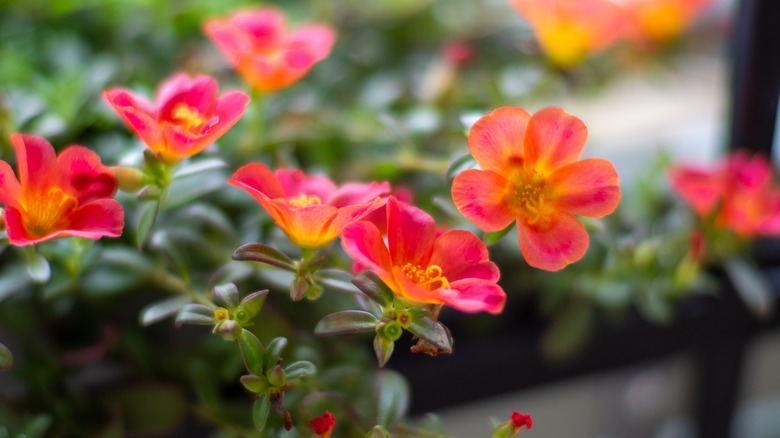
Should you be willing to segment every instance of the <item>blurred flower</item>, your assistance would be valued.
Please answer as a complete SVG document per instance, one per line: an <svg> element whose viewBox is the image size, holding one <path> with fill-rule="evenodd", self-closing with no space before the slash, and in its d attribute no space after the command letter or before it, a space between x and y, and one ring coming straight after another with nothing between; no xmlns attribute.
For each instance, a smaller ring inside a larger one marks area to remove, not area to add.
<svg viewBox="0 0 780 438"><path fill-rule="evenodd" d="M323 438L330 438L333 430L336 424L336 420L333 414L326 410L322 416L315 418L309 422L315 434Z"/></svg>
<svg viewBox="0 0 780 438"><path fill-rule="evenodd" d="M262 92L273 92L291 85L304 76L313 65L327 57L335 41L336 35L334 30L326 26L314 24L300 27L293 32L288 33L286 27L286 18L282 12L272 7L263 7L255 9L237 12L227 19L211 19L204 25L204 32L216 44L235 67L238 72L251 87Z"/></svg>
<svg viewBox="0 0 780 438"><path fill-rule="evenodd" d="M120 204L112 198L117 189L117 180L108 167L102 165L96 153L82 146L70 146L57 156L53 147L43 138L31 135L13 134L11 138L17 158L18 181L8 163L0 160L0 201L5 207L4 214L9 242L14 245L25 246L59 237L72 236L94 239L120 236L124 225L124 212Z"/></svg>
<svg viewBox="0 0 780 438"><path fill-rule="evenodd" d="M444 46L444 59L448 62L457 66L463 66L469 63L474 58L474 52L470 45L464 42L450 42Z"/></svg>
<svg viewBox="0 0 780 438"><path fill-rule="evenodd" d="M642 42L650 41L662 43L673 39L681 34L699 14L712 4L714 0L620 0L630 21L629 34L636 40Z"/></svg>
<svg viewBox="0 0 780 438"><path fill-rule="evenodd" d="M528 430L532 429L533 422L532 417L528 414L524 414L513 411L509 420L499 425L494 432L493 438L509 438L515 436L525 426Z"/></svg>
<svg viewBox="0 0 780 438"><path fill-rule="evenodd" d="M375 272L397 296L409 302L423 304L444 304L464 312L472 313L482 311L497 314L503 310L506 296L502 288L497 284L499 273L497 266L491 261L485 244L472 233L462 230L448 231L437 237L435 224L432 217L418 208L400 202L391 196L387 202L387 232L386 243L379 229L372 223L365 221L354 222L346 227L342 233L342 247L360 265Z"/></svg>
<svg viewBox="0 0 780 438"><path fill-rule="evenodd" d="M577 161L586 141L587 130L582 121L559 108L546 108L531 116L524 109L513 107L502 107L491 112L476 122L469 133L468 142L472 155L481 168L467 170L457 175L453 182L452 191L453 200L461 213L483 230L489 232L502 230L516 220L521 251L528 264L536 268L553 271L559 270L583 257L589 245L589 237L584 227L575 216L602 217L614 211L620 200L618 175L613 165L607 160L593 158Z"/></svg>
<svg viewBox="0 0 780 438"><path fill-rule="evenodd" d="M542 48L553 63L560 67L569 68L581 62L587 55L603 50L615 42L623 35L626 26L625 17L621 8L609 0L509 0L512 7L529 22Z"/></svg>
<svg viewBox="0 0 780 438"><path fill-rule="evenodd" d="M116 88L104 91L103 95L127 124L162 161L173 163L199 153L228 131L240 118L249 102L249 98L244 92L234 91L218 96L218 84L212 77L201 75L192 78L180 73L169 79L161 85L157 93L156 102L152 104L124 89Z"/></svg>
<svg viewBox="0 0 780 438"><path fill-rule="evenodd" d="M347 183L339 187L325 177L307 174L297 169L278 169L275 173L262 163L250 163L238 169L228 182L247 191L259 202L294 244L304 248L315 248L325 246L334 240L348 223L361 219L367 214L383 205L385 201L379 197L389 193L390 187L387 182L366 184L358 183Z"/></svg>
<svg viewBox="0 0 780 438"><path fill-rule="evenodd" d="M672 167L669 172L669 176L672 189L691 206L694 211L704 220L714 218L715 225L722 229L728 229L743 237L752 237L758 235L780 235L780 189L773 182L771 164L764 158L758 155L751 156L743 152L734 152L714 169L702 169L697 167L681 165Z"/></svg>

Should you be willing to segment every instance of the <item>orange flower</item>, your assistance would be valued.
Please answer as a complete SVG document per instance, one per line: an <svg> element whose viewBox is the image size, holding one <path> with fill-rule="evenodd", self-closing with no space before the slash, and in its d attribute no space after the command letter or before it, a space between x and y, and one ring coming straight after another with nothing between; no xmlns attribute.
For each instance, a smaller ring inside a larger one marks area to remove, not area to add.
<svg viewBox="0 0 780 438"><path fill-rule="evenodd" d="M315 434L323 438L330 438L333 430L336 424L336 420L333 414L326 410L322 416L315 418L309 422Z"/></svg>
<svg viewBox="0 0 780 438"><path fill-rule="evenodd" d="M228 182L233 185L242 188L251 194L265 209L294 244L304 248L316 248L328 245L338 236L346 225L363 217L383 205L385 201L379 197L387 194L391 188L387 182L366 184L356 183L348 183L338 187L326 177L305 174L298 169L279 169L275 173L262 163L252 163L239 168Z"/></svg>
<svg viewBox="0 0 780 438"><path fill-rule="evenodd" d="M513 107L502 107L491 112L476 122L470 131L468 141L471 152L482 170L469 169L456 176L452 189L453 200L461 213L483 230L489 232L502 230L516 220L518 229L520 250L530 266L554 272L583 257L589 244L589 236L576 216L601 217L614 211L620 199L619 180L616 170L609 161L601 159L578 160L586 140L587 130L582 121L559 108L546 108L531 116L524 109Z"/></svg>
<svg viewBox="0 0 780 438"><path fill-rule="evenodd" d="M262 7L257 9L238 12L227 19L211 19L204 25L204 32L218 46L244 79L252 88L264 92L272 92L287 87L302 78L313 65L327 57L335 41L336 34L331 28L321 25L310 25L301 27L290 33L286 30L286 19L282 12L272 7Z"/></svg>
<svg viewBox="0 0 780 438"><path fill-rule="evenodd" d="M198 153L210 145L229 130L240 118L249 102L249 98L244 92L232 91L218 97L218 84L212 77L201 75L191 78L184 74L177 74L162 84L158 92L155 105L125 89L117 88L105 91L103 95L131 129L164 161L174 163Z"/></svg>
<svg viewBox="0 0 780 438"><path fill-rule="evenodd" d="M124 212L120 204L112 198L117 189L117 181L108 167L102 165L98 156L92 151L81 146L70 146L57 156L53 148L45 139L31 135L13 134L11 138L17 157L18 181L8 163L0 160L0 202L5 206L4 215L8 240L12 245L25 246L59 237L73 236L91 239L120 236L124 225Z"/></svg>
<svg viewBox="0 0 780 438"><path fill-rule="evenodd" d="M716 225L722 229L729 229L744 237L752 237L758 235L780 236L780 189L773 182L771 164L764 158L757 155L752 157L743 152L736 152L727 157L723 162L714 169L703 169L691 166L674 166L669 171L671 186L675 192L685 200L702 219L714 217Z"/></svg>
<svg viewBox="0 0 780 438"><path fill-rule="evenodd" d="M622 9L609 0L509 0L512 7L529 22L542 48L553 63L564 68L569 68L579 63L589 54L598 52L606 48L623 35L626 24Z"/></svg>
<svg viewBox="0 0 780 438"><path fill-rule="evenodd" d="M633 38L641 42L647 41L666 42L680 35L685 28L706 8L712 4L712 0L626 0L624 5L628 18L633 25L630 27Z"/></svg>

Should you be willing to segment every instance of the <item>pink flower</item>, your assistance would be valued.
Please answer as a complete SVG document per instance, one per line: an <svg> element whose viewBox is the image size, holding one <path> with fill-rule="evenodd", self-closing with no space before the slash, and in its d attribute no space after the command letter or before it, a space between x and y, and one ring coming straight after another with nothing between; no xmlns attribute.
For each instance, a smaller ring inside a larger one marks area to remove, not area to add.
<svg viewBox="0 0 780 438"><path fill-rule="evenodd" d="M432 217L420 209L400 202L391 196L387 202L387 236L385 240L376 225L366 221L360 221L347 225L342 233L342 246L358 265L375 271L387 286L401 299L418 304L444 304L464 312L475 313L483 310L496 315L502 311L506 300L505 291L496 283L499 278L498 268L489 259L487 248L481 240L468 231L450 230L436 237L436 227Z"/></svg>
<svg viewBox="0 0 780 438"><path fill-rule="evenodd" d="M582 121L559 108L543 109L531 116L524 109L513 107L501 107L491 112L476 122L470 131L468 141L471 152L481 169L470 169L458 174L453 182L452 196L458 210L481 229L489 232L502 230L515 221L518 228L520 250L528 264L539 269L557 271L583 257L589 245L589 235L576 216L601 217L614 211L620 200L619 177L610 161L595 158L578 160L587 138L587 130Z"/></svg>
<svg viewBox="0 0 780 438"><path fill-rule="evenodd" d="M706 220L714 217L715 223L719 228L731 230L742 236L749 237L760 235L780 236L780 189L774 184L771 166L767 160L759 155L751 156L743 152L734 152L713 170L681 165L672 167L669 172L670 182L673 190L690 205L701 218Z"/></svg>
<svg viewBox="0 0 780 438"><path fill-rule="evenodd" d="M92 151L81 146L70 146L57 156L53 148L45 139L31 135L13 134L11 138L17 158L18 181L8 163L0 160L0 202L5 206L4 215L8 239L11 244L19 246L30 245L59 237L72 236L94 239L120 236L124 225L124 212L120 204L112 198L117 189L116 179L108 167L102 165L98 156Z"/></svg>
<svg viewBox="0 0 780 438"><path fill-rule="evenodd" d="M164 161L174 163L201 152L229 130L240 118L249 102L249 98L244 92L234 91L218 96L218 86L216 81L209 76L201 75L191 78L184 74L177 74L162 84L157 93L156 102L153 104L125 89L116 88L105 91L103 95L131 129Z"/></svg>
<svg viewBox="0 0 780 438"><path fill-rule="evenodd" d="M335 31L324 25L313 25L303 26L292 32L287 33L285 16L278 9L270 7L261 7L256 9L237 12L227 19L211 19L205 24L204 31L236 68L238 72L251 87L262 92L272 92L286 87L298 81L318 62L327 57L335 41L336 36Z"/></svg>
<svg viewBox="0 0 780 438"><path fill-rule="evenodd" d="M351 222L361 219L369 213L382 206L385 201L379 197L387 194L391 188L387 182L366 184L358 183L347 183L339 187L325 177L307 174L297 169L279 169L275 173L262 163L252 163L239 168L228 182L247 191L259 202L294 244L304 248L316 248L328 245L341 233L343 228Z"/></svg>

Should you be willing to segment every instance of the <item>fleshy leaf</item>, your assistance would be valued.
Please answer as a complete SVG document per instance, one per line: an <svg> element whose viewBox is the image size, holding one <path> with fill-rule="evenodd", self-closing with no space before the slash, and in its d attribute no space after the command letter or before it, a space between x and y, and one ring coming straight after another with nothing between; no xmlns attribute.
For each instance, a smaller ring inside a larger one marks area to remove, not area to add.
<svg viewBox="0 0 780 438"><path fill-rule="evenodd" d="M288 380L293 380L301 378L307 376L311 376L317 374L317 367L312 362L306 361L296 361L284 368L286 375Z"/></svg>
<svg viewBox="0 0 780 438"><path fill-rule="evenodd" d="M258 394L264 394L268 387L268 383L264 376L260 376L252 374L248 375L241 376L240 381L247 390L253 393Z"/></svg>
<svg viewBox="0 0 780 438"><path fill-rule="evenodd" d="M484 236L483 240L486 246L490 246L496 243L500 240L511 231L514 227L514 222L508 226L500 231L490 232L486 232Z"/></svg>
<svg viewBox="0 0 780 438"><path fill-rule="evenodd" d="M337 312L327 315L320 320L314 330L315 335L320 336L329 336L345 334L363 333L375 331L376 326L379 322L379 319L369 312L357 310L346 310Z"/></svg>
<svg viewBox="0 0 780 438"><path fill-rule="evenodd" d="M205 159L180 168L173 174L173 179L178 179L197 174L203 172L216 169L227 167L227 163L220 159Z"/></svg>
<svg viewBox="0 0 780 438"><path fill-rule="evenodd" d="M437 347L441 353L448 354L452 354L452 339L447 329L439 322L427 317L413 319L408 328L411 333Z"/></svg>
<svg viewBox="0 0 780 438"><path fill-rule="evenodd" d="M180 326L183 324L212 325L215 323L214 318L214 310L202 304L189 304L179 311L176 318L176 325Z"/></svg>
<svg viewBox="0 0 780 438"><path fill-rule="evenodd" d="M183 309L184 306L191 303L190 297L174 297L155 302L148 305L141 310L139 318L139 321L142 326L147 326L171 316Z"/></svg>
<svg viewBox="0 0 780 438"><path fill-rule="evenodd" d="M136 238L136 244L139 249L143 248L151 233L160 210L160 201L158 200L148 201L143 205L140 217L138 223Z"/></svg>
<svg viewBox="0 0 780 438"><path fill-rule="evenodd" d="M10 369L13 365L13 356L11 352L4 344L0 343L0 371L4 371Z"/></svg>
<svg viewBox="0 0 780 438"><path fill-rule="evenodd" d="M452 181L458 173L462 171L476 166L476 162L471 154L466 154L454 159L450 164L445 173L446 182L451 185Z"/></svg>
<svg viewBox="0 0 780 438"><path fill-rule="evenodd" d="M354 277L351 273L338 269L321 269L316 272L316 278L320 284L343 292L354 293L358 292L358 290L352 282Z"/></svg>
<svg viewBox="0 0 780 438"><path fill-rule="evenodd" d="M389 360L394 350L394 341L388 338L380 333L376 333L378 334L374 337L373 344L374 350L380 367L384 367Z"/></svg>
<svg viewBox="0 0 780 438"><path fill-rule="evenodd" d="M296 277L291 285L290 290L290 295L292 300L296 302L304 298L309 287L308 281L303 277Z"/></svg>
<svg viewBox="0 0 780 438"><path fill-rule="evenodd" d="M235 311L235 318L239 323L243 325L251 321L262 309L268 294L268 289L250 294L243 299Z"/></svg>
<svg viewBox="0 0 780 438"><path fill-rule="evenodd" d="M235 284L231 283L226 283L214 287L214 294L217 301L223 305L228 308L232 308L236 307L239 303L239 293L237 288Z"/></svg>
<svg viewBox="0 0 780 438"><path fill-rule="evenodd" d="M263 365L263 369L267 370L276 365L283 349L284 349L287 344L288 340L283 337L277 337L272 340L268 345L264 354Z"/></svg>
<svg viewBox="0 0 780 438"><path fill-rule="evenodd" d="M34 282L40 284L46 283L51 276L51 268L47 260L41 255L35 252L30 259L26 261L26 268L29 278Z"/></svg>
<svg viewBox="0 0 780 438"><path fill-rule="evenodd" d="M238 338L238 341L242 357L247 370L254 374L263 374L263 359L264 349L261 343L253 333L247 330L243 330Z"/></svg>
<svg viewBox="0 0 780 438"><path fill-rule="evenodd" d="M253 261L268 264L283 269L295 272L295 262L282 252L270 246L260 243L250 243L241 246L234 251L232 258L239 261Z"/></svg>
<svg viewBox="0 0 780 438"><path fill-rule="evenodd" d="M394 295L392 291L380 278L374 271L366 270L356 276L352 281L358 288L372 300L385 307L392 303Z"/></svg>
<svg viewBox="0 0 780 438"><path fill-rule="evenodd" d="M255 428L259 431L263 431L270 411L271 405L270 398L263 396L256 399L253 405L252 417Z"/></svg>
<svg viewBox="0 0 780 438"><path fill-rule="evenodd" d="M404 377L395 371L383 370L378 373L376 398L377 404L377 424L389 430L393 428L403 417L408 410L410 399L410 392L408 384Z"/></svg>

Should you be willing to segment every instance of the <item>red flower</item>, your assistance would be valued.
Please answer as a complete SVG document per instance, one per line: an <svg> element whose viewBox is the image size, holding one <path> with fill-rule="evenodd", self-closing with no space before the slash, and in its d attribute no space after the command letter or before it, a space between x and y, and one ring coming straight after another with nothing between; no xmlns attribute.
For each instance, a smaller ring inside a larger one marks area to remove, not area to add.
<svg viewBox="0 0 780 438"><path fill-rule="evenodd" d="M530 414L526 414L518 413L517 411L513 411L511 417L510 421L511 421L514 427L516 433L523 427L527 427L528 430L532 429L533 423L532 418Z"/></svg>
<svg viewBox="0 0 780 438"><path fill-rule="evenodd" d="M117 189L116 179L108 167L102 165L98 156L92 151L81 146L70 146L57 156L53 148L45 139L31 135L13 134L11 138L17 158L18 181L8 163L0 160L0 202L5 206L4 217L8 239L11 244L21 246L29 245L59 237L72 236L94 239L120 236L124 225L124 212L120 204L112 198Z"/></svg>
<svg viewBox="0 0 780 438"><path fill-rule="evenodd" d="M336 420L333 414L326 410L322 416L315 418L309 422L315 434L320 436L323 438L329 438L336 424Z"/></svg>
<svg viewBox="0 0 780 438"><path fill-rule="evenodd" d="M670 169L669 174L671 185L674 191L687 202L702 219L714 217L717 227L731 230L741 236L750 237L758 235L780 235L780 189L773 184L773 177L770 163L761 156L750 156L743 152L737 152L730 155L715 169L703 169L691 166L676 166Z"/></svg>
<svg viewBox="0 0 780 438"><path fill-rule="evenodd" d="M233 185L242 188L251 194L264 208L294 244L306 248L315 248L325 246L334 240L348 223L361 219L367 214L380 207L385 202L379 197L388 193L390 189L388 182L367 184L355 183L347 183L339 187L325 177L308 175L297 169L279 169L275 173L262 163L252 163L239 168L228 182Z"/></svg>
<svg viewBox="0 0 780 438"><path fill-rule="evenodd" d="M391 196L387 202L387 244L377 226L364 220L347 225L342 233L342 247L362 267L373 270L399 298L418 304L445 304L461 311L472 313L482 311L497 314L503 310L506 296L502 288L496 284L499 278L498 268L489 259L487 248L481 240L468 231L452 230L436 236L436 227L432 217L420 209L400 202Z"/></svg>
<svg viewBox="0 0 780 438"><path fill-rule="evenodd" d="M228 131L240 118L249 102L249 98L244 92L232 91L218 97L218 86L215 80L208 76L202 75L191 78L184 74L177 74L162 84L157 93L156 102L152 104L124 89L117 88L105 91L103 95L127 124L164 162L177 162L200 152Z"/></svg>
<svg viewBox="0 0 780 438"><path fill-rule="evenodd" d="M331 28L321 25L310 25L301 27L288 34L286 28L286 19L282 12L272 7L262 7L257 9L238 12L227 19L212 19L205 24L204 32L218 46L248 84L253 88L263 92L272 92L287 87L302 78L313 65L327 57L335 41L336 35Z"/></svg>
<svg viewBox="0 0 780 438"><path fill-rule="evenodd" d="M470 149L481 170L471 169L458 174L453 182L452 191L453 200L461 213L484 231L500 231L516 221L518 229L520 250L529 265L541 269L553 271L559 270L583 257L589 245L589 236L576 216L601 217L611 213L617 207L620 197L618 176L611 162L601 159L578 160L586 140L587 131L582 121L559 108L544 109L531 116L523 109L514 107L502 107L491 112L476 122L470 131L468 140Z"/></svg>

